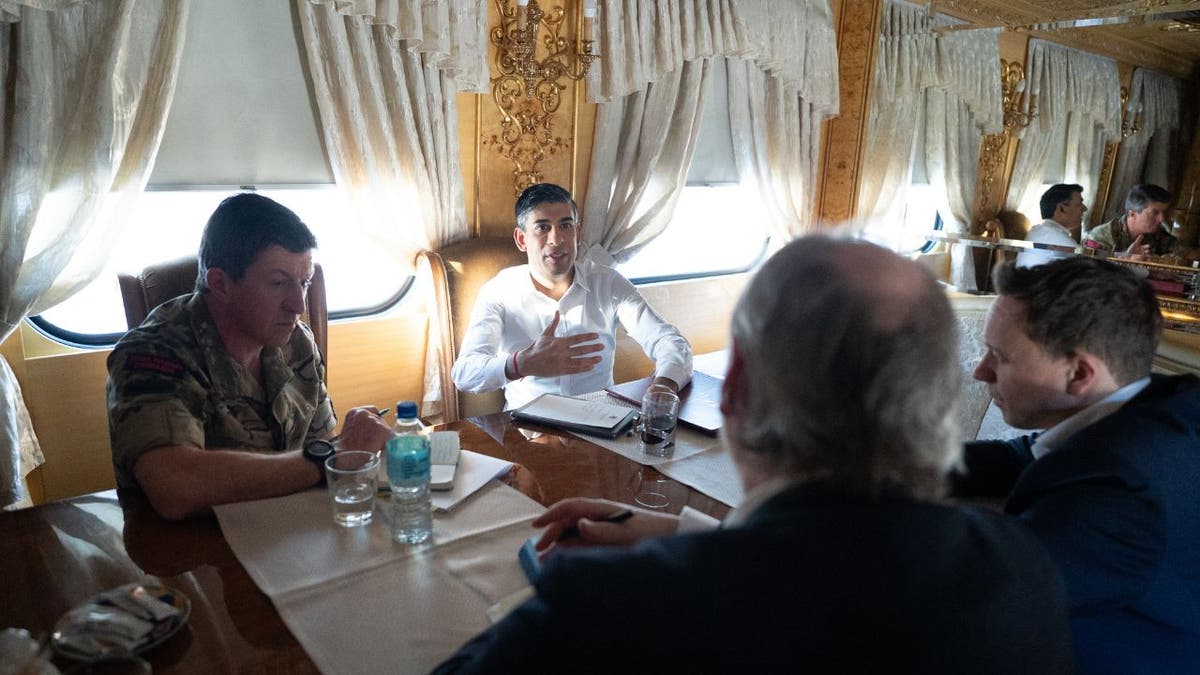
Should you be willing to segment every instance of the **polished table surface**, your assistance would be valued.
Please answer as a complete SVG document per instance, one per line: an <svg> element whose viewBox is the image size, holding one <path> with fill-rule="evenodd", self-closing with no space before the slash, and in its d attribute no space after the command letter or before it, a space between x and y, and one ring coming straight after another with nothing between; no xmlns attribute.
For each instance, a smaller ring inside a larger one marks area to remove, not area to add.
<svg viewBox="0 0 1200 675"><path fill-rule="evenodd" d="M138 490L121 490L93 494L0 515L0 627L26 627L35 637L49 634L58 618L72 607L109 588L152 575L186 594L193 609L187 626L164 644L144 654L156 673L272 672L302 673L317 672L305 652L285 626L268 597L258 589L227 544L214 516L170 523L158 517ZM729 507L639 464L582 439L540 427L514 423L503 413L453 423L436 428L460 431L462 447L516 463L503 480L545 506L571 496L603 497L631 504L643 481L658 479L672 501L666 510L677 513L686 504L716 517L724 517ZM70 663L56 658L60 667Z"/></svg>

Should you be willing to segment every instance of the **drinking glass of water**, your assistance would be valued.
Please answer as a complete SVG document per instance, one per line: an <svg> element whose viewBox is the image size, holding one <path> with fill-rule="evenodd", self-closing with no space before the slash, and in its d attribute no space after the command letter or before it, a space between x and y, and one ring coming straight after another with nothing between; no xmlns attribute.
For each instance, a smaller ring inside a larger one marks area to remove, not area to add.
<svg viewBox="0 0 1200 675"><path fill-rule="evenodd" d="M642 399L642 409L640 429L640 447L644 453L655 456L664 457L673 454L676 428L680 404L680 398L668 389L662 388L650 388Z"/></svg>
<svg viewBox="0 0 1200 675"><path fill-rule="evenodd" d="M335 523L344 527L353 527L365 525L372 521L377 487L379 459L378 453L365 451L343 451L335 454L326 460L327 484Z"/></svg>

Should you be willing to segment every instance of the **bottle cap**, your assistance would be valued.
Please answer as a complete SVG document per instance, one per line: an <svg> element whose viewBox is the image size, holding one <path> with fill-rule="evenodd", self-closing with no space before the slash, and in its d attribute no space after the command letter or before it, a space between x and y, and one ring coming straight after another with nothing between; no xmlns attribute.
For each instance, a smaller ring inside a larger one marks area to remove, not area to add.
<svg viewBox="0 0 1200 675"><path fill-rule="evenodd" d="M416 403L413 401L402 401L397 403L397 418L415 418L418 416Z"/></svg>

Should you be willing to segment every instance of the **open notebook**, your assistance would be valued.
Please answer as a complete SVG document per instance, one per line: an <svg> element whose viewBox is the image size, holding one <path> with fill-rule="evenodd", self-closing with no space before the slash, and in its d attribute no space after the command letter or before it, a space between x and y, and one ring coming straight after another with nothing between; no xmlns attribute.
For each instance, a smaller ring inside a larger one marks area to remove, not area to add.
<svg viewBox="0 0 1200 675"><path fill-rule="evenodd" d="M691 383L678 392L681 400L679 418L683 425L714 437L723 425L723 417L719 409L723 380L696 370L693 374ZM652 376L633 381L608 387L604 390L611 396L638 406L654 378Z"/></svg>

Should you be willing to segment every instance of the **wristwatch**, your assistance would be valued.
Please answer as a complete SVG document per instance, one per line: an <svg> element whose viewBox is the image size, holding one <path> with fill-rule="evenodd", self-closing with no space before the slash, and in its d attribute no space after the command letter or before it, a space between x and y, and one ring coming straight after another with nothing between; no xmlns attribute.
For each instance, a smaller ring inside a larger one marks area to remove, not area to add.
<svg viewBox="0 0 1200 675"><path fill-rule="evenodd" d="M334 446L328 441L320 439L310 439L304 443L302 451L302 456L306 459L314 463L318 468L320 475L320 479L317 485L324 485L326 481L325 463L328 458L335 454Z"/></svg>

